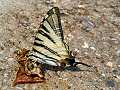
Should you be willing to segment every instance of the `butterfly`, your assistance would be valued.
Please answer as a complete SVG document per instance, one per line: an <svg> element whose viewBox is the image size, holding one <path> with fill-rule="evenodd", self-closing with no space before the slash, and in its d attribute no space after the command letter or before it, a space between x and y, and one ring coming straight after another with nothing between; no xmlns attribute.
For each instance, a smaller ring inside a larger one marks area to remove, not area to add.
<svg viewBox="0 0 120 90"><path fill-rule="evenodd" d="M63 67L63 69L66 65L75 66L78 64L82 64L88 66L90 66L81 62L76 62L75 60L75 56L73 56L71 51L69 50L69 46L65 43L64 39L63 30L61 24L60 11L58 7L54 7L46 13L48 14L46 15L41 23L37 33L35 37L35 39L33 47L31 51L29 52L28 57L30 61L30 62L34 62L40 64L38 63L42 64L45 64L58 67ZM30 66L31 68L31 65L34 67L34 66L35 65L31 64ZM27 66L29 67L29 65Z"/></svg>
<svg viewBox="0 0 120 90"><path fill-rule="evenodd" d="M81 62L76 62L75 57L69 49L69 46L65 43L64 38L62 26L61 24L60 11L58 7L53 7L53 8L49 10L41 23L39 28L35 36L34 44L33 45L32 50L29 51L26 56L27 56L27 63L25 63L24 68L25 68L24 70L27 74L28 75L36 75L41 76L41 70L43 74L44 72L44 65L47 65L52 66L56 68L57 67L63 68L67 65L72 66L76 66L78 64L82 64L88 66L90 66L86 64Z"/></svg>

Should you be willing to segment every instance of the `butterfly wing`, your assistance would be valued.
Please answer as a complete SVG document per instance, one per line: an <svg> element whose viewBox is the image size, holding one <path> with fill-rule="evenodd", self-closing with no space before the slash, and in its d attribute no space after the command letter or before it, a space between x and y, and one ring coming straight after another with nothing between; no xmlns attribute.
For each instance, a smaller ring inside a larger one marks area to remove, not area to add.
<svg viewBox="0 0 120 90"><path fill-rule="evenodd" d="M49 15L47 16L46 17L43 21L43 23L46 19L47 20L51 27L54 31L56 35L60 38L61 38L62 42L64 38L63 33L63 32L61 24L60 13L59 8L55 7L49 11L48 12L47 14Z"/></svg>
<svg viewBox="0 0 120 90"><path fill-rule="evenodd" d="M37 34L36 33L34 44L33 49L29 54L29 59L31 59L41 63L43 63L55 66L59 66L62 59L63 61L64 59L69 57L68 51L65 44L63 40L64 40L62 26L61 27L61 22L59 8L55 7L48 11L48 12L46 16L43 20L41 24Z"/></svg>

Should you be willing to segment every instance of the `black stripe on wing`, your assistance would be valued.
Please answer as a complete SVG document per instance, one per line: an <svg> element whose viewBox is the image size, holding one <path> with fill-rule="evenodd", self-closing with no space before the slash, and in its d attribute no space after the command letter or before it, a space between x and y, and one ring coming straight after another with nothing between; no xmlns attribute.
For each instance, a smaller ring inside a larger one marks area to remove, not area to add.
<svg viewBox="0 0 120 90"><path fill-rule="evenodd" d="M38 30L38 33L46 37L54 43L56 42L52 39L53 38L48 35L48 34L41 30Z"/></svg>
<svg viewBox="0 0 120 90"><path fill-rule="evenodd" d="M45 63L47 62L45 61L51 61L55 63L56 63L56 61L48 59L42 58L38 56L31 54L32 55L28 55L33 57L36 58L43 60L41 61ZM39 60L38 61L39 63Z"/></svg>
<svg viewBox="0 0 120 90"><path fill-rule="evenodd" d="M36 40L43 42L43 40L39 39L41 38L35 37L35 41Z"/></svg>
<svg viewBox="0 0 120 90"><path fill-rule="evenodd" d="M42 53L39 51L33 48L33 51L36 52L41 55L46 56L44 57L48 58L55 60L58 60L54 58Z"/></svg>
<svg viewBox="0 0 120 90"><path fill-rule="evenodd" d="M60 13L59 8L57 7L53 7L52 9L47 12L48 17L47 15L46 19L45 17L42 22L47 21L51 27L54 31L56 35L60 37L63 42L64 39L63 32L61 24Z"/></svg>
<svg viewBox="0 0 120 90"><path fill-rule="evenodd" d="M48 29L42 24L39 26L47 32L50 33Z"/></svg>
<svg viewBox="0 0 120 90"><path fill-rule="evenodd" d="M41 47L42 47L52 53L60 57L60 55L55 51L44 45L36 42L34 42L34 45Z"/></svg>

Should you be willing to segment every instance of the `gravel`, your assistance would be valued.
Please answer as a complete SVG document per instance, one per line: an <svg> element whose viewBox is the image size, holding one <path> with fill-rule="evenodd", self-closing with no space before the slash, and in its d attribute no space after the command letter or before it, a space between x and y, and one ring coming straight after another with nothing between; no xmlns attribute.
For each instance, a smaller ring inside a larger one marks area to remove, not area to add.
<svg viewBox="0 0 120 90"><path fill-rule="evenodd" d="M120 33L120 1L118 0L73 0L17 0L0 0L0 90L120 90ZM85 66L79 64L77 68L67 68L63 71L58 72L59 76L56 75L54 71L50 71L48 70L45 76L46 80L46 83L28 84L24 84L18 85L13 87L12 85L19 67L19 65L16 60L15 55L16 52L23 48L31 50L33 43L35 34L43 18L49 9L53 7L54 5L60 8L62 23L66 43L70 46L70 50L77 50L78 53L76 57L78 60L87 64L95 66L97 68L89 68Z"/></svg>

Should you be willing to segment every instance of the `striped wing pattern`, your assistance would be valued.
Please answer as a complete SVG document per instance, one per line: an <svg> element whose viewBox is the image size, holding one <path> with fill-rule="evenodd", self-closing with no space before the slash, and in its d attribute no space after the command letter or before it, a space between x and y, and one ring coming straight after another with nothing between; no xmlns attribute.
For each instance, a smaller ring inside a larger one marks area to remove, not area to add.
<svg viewBox="0 0 120 90"><path fill-rule="evenodd" d="M32 50L29 54L29 59L42 63L43 63L55 66L59 66L61 61L64 60L64 59L69 57L68 50L66 47L66 46L63 40L64 40L62 28L61 24L60 13L58 8L56 7L55 7L48 11L48 12L46 16L43 20L38 31L38 32L35 37L34 45Z"/></svg>

